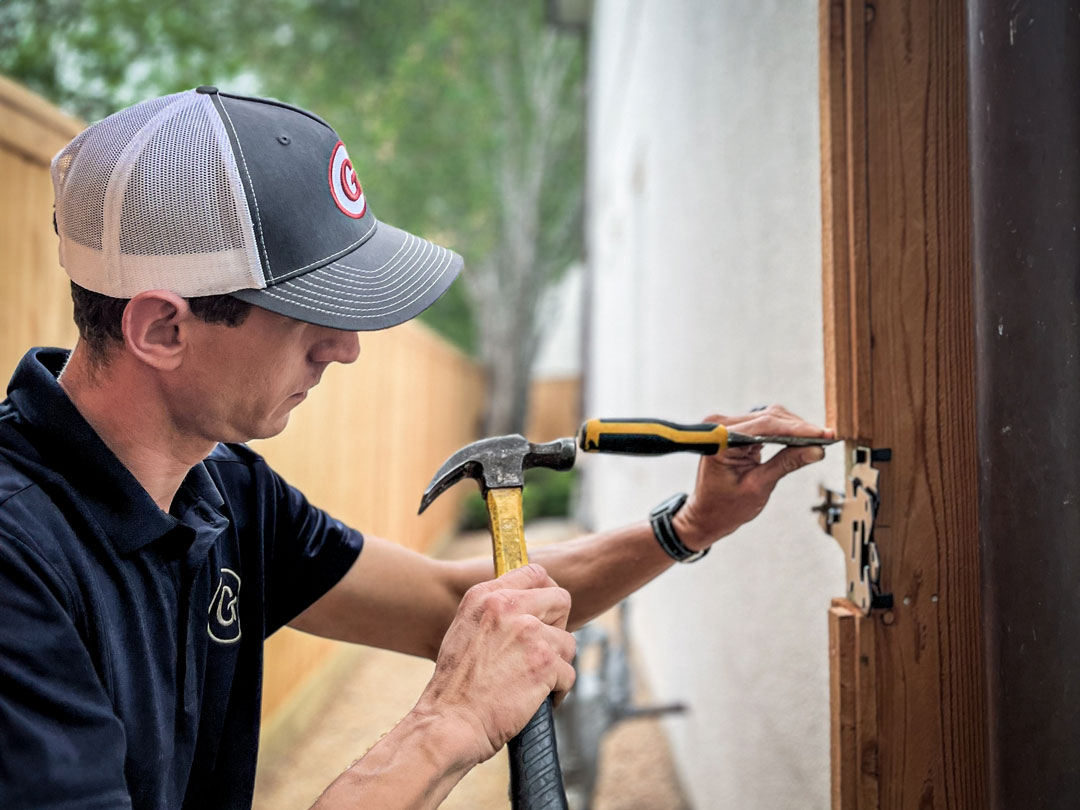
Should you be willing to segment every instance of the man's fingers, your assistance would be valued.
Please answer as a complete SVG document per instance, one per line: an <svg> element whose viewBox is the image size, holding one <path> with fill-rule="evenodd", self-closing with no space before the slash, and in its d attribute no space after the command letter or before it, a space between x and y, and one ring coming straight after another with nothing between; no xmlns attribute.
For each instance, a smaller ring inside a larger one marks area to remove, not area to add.
<svg viewBox="0 0 1080 810"><path fill-rule="evenodd" d="M525 590L506 590L499 593L497 598L506 600L507 607L519 613L531 614L547 625L565 630L571 607L571 598L569 592L559 587L549 587Z"/></svg>
<svg viewBox="0 0 1080 810"><path fill-rule="evenodd" d="M549 626L545 624L541 629L542 637L561 659L571 664L576 653L577 642L572 633L558 627Z"/></svg>
<svg viewBox="0 0 1080 810"><path fill-rule="evenodd" d="M538 633L535 639L536 643L531 654L534 674L546 681L550 693L554 694L556 707L575 681L576 673L573 667L573 662L576 652L576 640L572 634L563 629L546 625L534 626L529 631Z"/></svg>
<svg viewBox="0 0 1080 810"><path fill-rule="evenodd" d="M557 583L549 576L544 567L536 563L531 563L525 566L509 571L491 582L492 589L520 589L556 587Z"/></svg>
<svg viewBox="0 0 1080 810"><path fill-rule="evenodd" d="M725 415L717 414L711 414L705 417L703 421L707 423L722 424L729 428L737 424L746 422L763 416L764 412L750 412L742 414Z"/></svg>
<svg viewBox="0 0 1080 810"><path fill-rule="evenodd" d="M767 413L756 416L747 423L748 431L755 435L786 435L816 437L825 437L830 431L804 421L795 417ZM743 431L744 427L740 425L739 430Z"/></svg>
<svg viewBox="0 0 1080 810"><path fill-rule="evenodd" d="M754 473L770 491L782 477L807 465L822 460L825 454L823 448L815 446L808 447L786 447L756 469Z"/></svg>
<svg viewBox="0 0 1080 810"><path fill-rule="evenodd" d="M565 628L571 608L571 598L569 592L557 585L540 565L531 564L508 572L496 579L479 583L470 588L462 600L462 609L477 619L488 612L497 617L508 617L515 614L531 614L546 624Z"/></svg>
<svg viewBox="0 0 1080 810"><path fill-rule="evenodd" d="M811 425L782 406L776 405L770 405L753 409L745 413L732 415L711 414L702 421L713 423L720 423L730 428L737 429L741 432L752 432L745 428L749 425L772 425L799 426L803 429L824 430ZM799 432L788 435L819 435ZM828 434L833 431L823 431ZM767 431L753 431L763 433Z"/></svg>
<svg viewBox="0 0 1080 810"><path fill-rule="evenodd" d="M793 436L817 438L833 438L834 431L813 425L795 417L768 413L752 415L748 420L734 423L728 427L743 433L754 435L772 435Z"/></svg>
<svg viewBox="0 0 1080 810"><path fill-rule="evenodd" d="M835 431L810 424L782 406L773 404L744 414L727 416L719 414L711 414L705 417L704 422L723 424L730 429L742 433L753 435L773 435L831 439L835 437Z"/></svg>
<svg viewBox="0 0 1080 810"><path fill-rule="evenodd" d="M759 444L742 446L730 447L722 454L721 458L725 463L734 464L749 464L753 465L759 463L763 446Z"/></svg>
<svg viewBox="0 0 1080 810"><path fill-rule="evenodd" d="M571 689L575 682L576 678L576 673L572 665L564 660L560 660L556 666L556 682L552 690L553 704L556 708L560 705L567 692Z"/></svg>

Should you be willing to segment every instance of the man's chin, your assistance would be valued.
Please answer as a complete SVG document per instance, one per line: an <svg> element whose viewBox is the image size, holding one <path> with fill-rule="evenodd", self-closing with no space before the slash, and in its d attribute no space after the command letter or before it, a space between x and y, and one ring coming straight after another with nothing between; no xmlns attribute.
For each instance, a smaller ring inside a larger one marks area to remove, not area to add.
<svg viewBox="0 0 1080 810"><path fill-rule="evenodd" d="M284 416L274 422L264 426L260 431L258 435L251 437L255 439L267 439L272 438L282 433L285 429L289 420L289 414L285 414Z"/></svg>
<svg viewBox="0 0 1080 810"><path fill-rule="evenodd" d="M228 440L242 443L254 440L261 440L273 438L283 432L287 425L289 420L289 412L281 416L252 427L245 431L245 436Z"/></svg>

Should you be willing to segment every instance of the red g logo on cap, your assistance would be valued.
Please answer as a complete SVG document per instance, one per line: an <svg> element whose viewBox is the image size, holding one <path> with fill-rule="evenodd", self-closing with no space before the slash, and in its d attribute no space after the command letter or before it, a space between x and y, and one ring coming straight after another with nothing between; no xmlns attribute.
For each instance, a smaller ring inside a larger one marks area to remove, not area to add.
<svg viewBox="0 0 1080 810"><path fill-rule="evenodd" d="M339 140L334 147L332 151L329 169L329 183L332 196L338 208L348 216L357 219L362 218L366 212L366 200L343 142Z"/></svg>

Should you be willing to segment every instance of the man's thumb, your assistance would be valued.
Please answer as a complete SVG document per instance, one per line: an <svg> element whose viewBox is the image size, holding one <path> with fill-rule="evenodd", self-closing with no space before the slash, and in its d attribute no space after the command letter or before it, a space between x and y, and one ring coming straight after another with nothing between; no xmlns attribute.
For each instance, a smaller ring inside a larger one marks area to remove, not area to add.
<svg viewBox="0 0 1080 810"><path fill-rule="evenodd" d="M808 447L787 447L776 454L759 468L759 474L770 487L774 486L784 476L797 470L806 465L819 461L824 458L824 448L817 446Z"/></svg>

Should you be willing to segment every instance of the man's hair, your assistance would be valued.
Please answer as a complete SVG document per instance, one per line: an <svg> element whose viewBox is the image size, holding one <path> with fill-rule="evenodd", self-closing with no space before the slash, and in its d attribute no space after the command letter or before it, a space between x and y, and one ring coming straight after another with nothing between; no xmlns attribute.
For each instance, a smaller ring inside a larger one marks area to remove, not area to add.
<svg viewBox="0 0 1080 810"><path fill-rule="evenodd" d="M124 310L130 299L113 298L86 289L72 282L71 293L74 306L74 317L81 339L86 343L91 360L99 363L106 361L110 346L123 342L122 319ZM242 324L250 312L251 304L228 295L211 295L186 298L192 313L205 322L222 324L232 327Z"/></svg>

